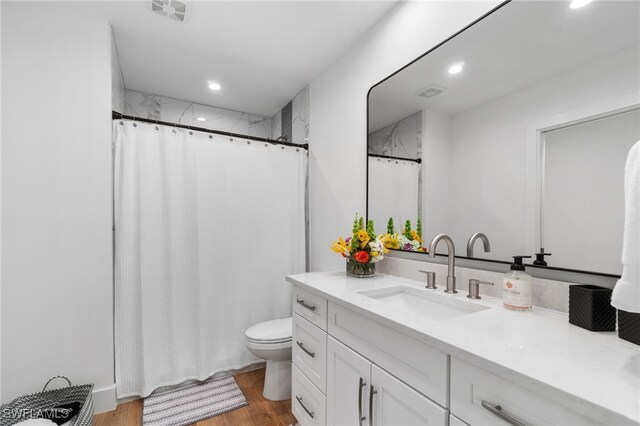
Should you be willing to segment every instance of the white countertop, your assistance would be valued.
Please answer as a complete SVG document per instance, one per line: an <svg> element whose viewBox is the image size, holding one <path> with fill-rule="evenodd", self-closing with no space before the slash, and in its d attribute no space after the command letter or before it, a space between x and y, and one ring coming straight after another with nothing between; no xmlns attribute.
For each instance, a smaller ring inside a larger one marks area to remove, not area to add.
<svg viewBox="0 0 640 426"><path fill-rule="evenodd" d="M478 366L516 384L534 391L603 423L611 425L617 424L640 423L640 347L618 338L616 332L592 332L569 324L567 314L536 308L523 312L504 309L500 300L484 297L480 300L467 299L464 290L454 295L444 293L444 289L430 290L444 298L452 297L490 307L489 309L442 321L436 321L392 307L357 292L403 285L424 289L424 283L388 275L362 279L349 277L342 271L309 273L287 276L288 281L406 334L414 336L449 354Z"/></svg>

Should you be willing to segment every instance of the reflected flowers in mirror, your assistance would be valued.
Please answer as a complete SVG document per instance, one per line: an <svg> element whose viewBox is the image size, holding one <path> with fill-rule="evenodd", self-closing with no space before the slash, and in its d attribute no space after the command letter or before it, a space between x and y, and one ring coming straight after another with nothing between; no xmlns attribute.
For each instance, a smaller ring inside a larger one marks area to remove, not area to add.
<svg viewBox="0 0 640 426"><path fill-rule="evenodd" d="M410 220L406 220L404 228L400 234L395 233L393 218L390 218L388 222L387 231L390 236L388 245L385 246L390 249L409 251L422 252L426 253L427 249L422 246L422 224L420 219L417 220L416 225L416 229L412 229Z"/></svg>

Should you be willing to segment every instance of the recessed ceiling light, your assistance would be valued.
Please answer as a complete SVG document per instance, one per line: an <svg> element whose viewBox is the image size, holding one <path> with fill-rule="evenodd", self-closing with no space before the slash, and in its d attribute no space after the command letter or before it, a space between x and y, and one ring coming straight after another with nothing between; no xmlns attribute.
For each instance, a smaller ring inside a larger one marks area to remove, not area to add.
<svg viewBox="0 0 640 426"><path fill-rule="evenodd" d="M196 120L202 122L206 121L207 120L203 117L197 117Z"/></svg>
<svg viewBox="0 0 640 426"><path fill-rule="evenodd" d="M454 64L449 67L448 72L450 74L456 74L462 71L464 67L464 62L460 62Z"/></svg>
<svg viewBox="0 0 640 426"><path fill-rule="evenodd" d="M571 10L572 9L575 9L580 8L587 5L593 1L591 0L573 0L570 5Z"/></svg>
<svg viewBox="0 0 640 426"><path fill-rule="evenodd" d="M219 84L216 82L210 82L208 86L210 90L217 91L219 91L221 88L220 84Z"/></svg>

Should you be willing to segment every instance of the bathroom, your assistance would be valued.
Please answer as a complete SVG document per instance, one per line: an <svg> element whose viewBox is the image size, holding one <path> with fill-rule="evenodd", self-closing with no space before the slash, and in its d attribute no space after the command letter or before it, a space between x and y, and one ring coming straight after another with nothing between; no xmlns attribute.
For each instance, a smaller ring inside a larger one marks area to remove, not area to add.
<svg viewBox="0 0 640 426"><path fill-rule="evenodd" d="M478 1L4 1L0 1L1 86L0 333L0 424L189 425L640 425L640 158L640 2L636 0Z"/></svg>

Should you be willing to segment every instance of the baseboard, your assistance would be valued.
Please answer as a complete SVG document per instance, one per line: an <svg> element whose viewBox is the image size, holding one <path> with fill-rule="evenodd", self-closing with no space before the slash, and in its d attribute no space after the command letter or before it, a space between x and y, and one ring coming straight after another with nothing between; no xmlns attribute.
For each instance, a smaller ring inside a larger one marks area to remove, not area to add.
<svg viewBox="0 0 640 426"><path fill-rule="evenodd" d="M115 384L113 384L108 386L93 390L93 398L94 414L97 414L110 411L115 410L116 406L116 395Z"/></svg>

